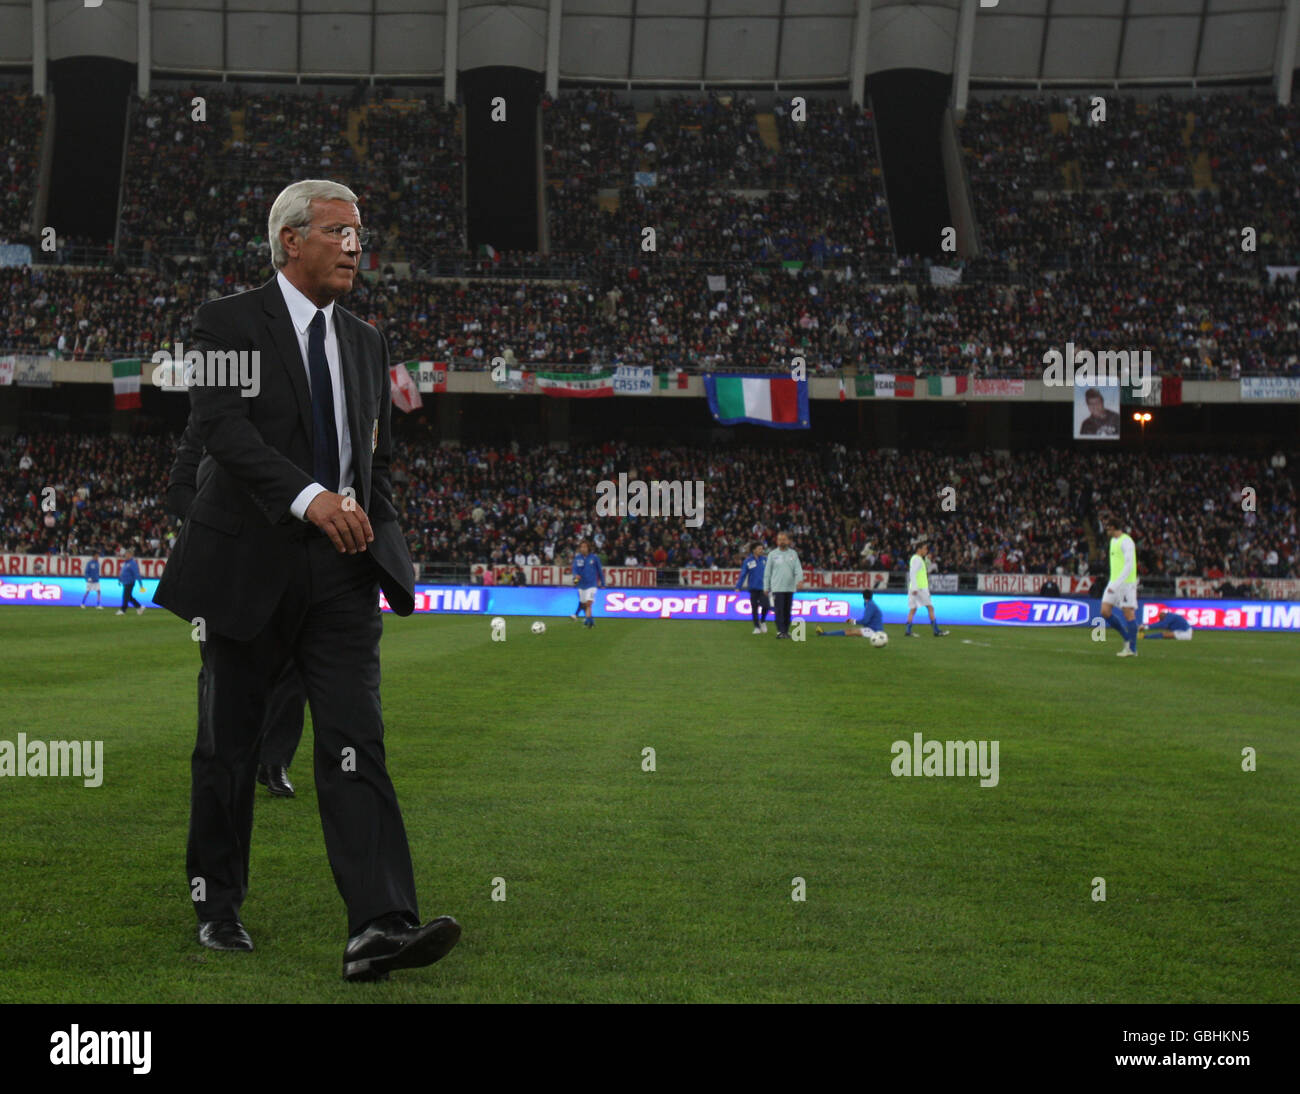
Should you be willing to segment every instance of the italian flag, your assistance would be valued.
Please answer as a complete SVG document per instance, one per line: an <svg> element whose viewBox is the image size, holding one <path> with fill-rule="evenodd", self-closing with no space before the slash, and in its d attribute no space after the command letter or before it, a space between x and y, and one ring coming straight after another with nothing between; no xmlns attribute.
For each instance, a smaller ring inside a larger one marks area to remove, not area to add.
<svg viewBox="0 0 1300 1094"><path fill-rule="evenodd" d="M112 362L112 368L114 399L114 409L119 410L141 408L141 371L142 361L138 359L119 359Z"/></svg>
<svg viewBox="0 0 1300 1094"><path fill-rule="evenodd" d="M545 372L536 372L535 377L536 390L549 396L589 398L613 396L613 371L606 370L596 374L580 374Z"/></svg>
<svg viewBox="0 0 1300 1094"><path fill-rule="evenodd" d="M723 424L753 423L778 428L805 429L810 427L807 381L765 376L727 376L705 375L704 382L710 410L717 421Z"/></svg>
<svg viewBox="0 0 1300 1094"><path fill-rule="evenodd" d="M422 393L437 393L446 391L446 372L447 366L445 362L420 361L407 361L406 366L416 380L418 389Z"/></svg>
<svg viewBox="0 0 1300 1094"><path fill-rule="evenodd" d="M915 390L915 377L911 375L900 375L879 373L855 376L856 397L893 398L913 398Z"/></svg>
<svg viewBox="0 0 1300 1094"><path fill-rule="evenodd" d="M405 364L390 366L390 395L394 406L406 413L422 407L422 401L417 384L410 370Z"/></svg>
<svg viewBox="0 0 1300 1094"><path fill-rule="evenodd" d="M927 394L931 397L948 397L966 393L968 389L968 376L933 376L927 377Z"/></svg>

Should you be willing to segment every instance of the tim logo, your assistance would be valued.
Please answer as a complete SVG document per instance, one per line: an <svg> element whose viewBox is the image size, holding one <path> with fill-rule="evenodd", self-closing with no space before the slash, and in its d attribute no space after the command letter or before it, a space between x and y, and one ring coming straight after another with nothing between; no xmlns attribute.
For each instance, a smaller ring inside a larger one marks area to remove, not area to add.
<svg viewBox="0 0 1300 1094"><path fill-rule="evenodd" d="M981 605L981 618L986 621L1011 625L1030 626L1063 626L1085 624L1089 616L1089 605L1083 602L1063 601L1048 599L1027 599L986 602Z"/></svg>

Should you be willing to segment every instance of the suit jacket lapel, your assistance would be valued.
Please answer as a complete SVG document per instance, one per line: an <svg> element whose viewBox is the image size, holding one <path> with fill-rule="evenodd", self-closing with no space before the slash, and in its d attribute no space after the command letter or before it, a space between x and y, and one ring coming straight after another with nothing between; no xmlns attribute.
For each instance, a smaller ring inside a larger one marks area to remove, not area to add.
<svg viewBox="0 0 1300 1094"><path fill-rule="evenodd" d="M306 373L306 368L288 310L276 279L273 277L263 289L264 309L267 315L267 328L284 364L293 388L301 422L307 437L309 452L313 444L313 419L309 386Z"/></svg>

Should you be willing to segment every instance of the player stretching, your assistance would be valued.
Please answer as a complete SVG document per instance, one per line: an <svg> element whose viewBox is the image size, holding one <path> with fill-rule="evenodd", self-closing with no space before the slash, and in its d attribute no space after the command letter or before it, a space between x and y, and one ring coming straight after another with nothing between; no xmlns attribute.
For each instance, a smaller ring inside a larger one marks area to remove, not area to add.
<svg viewBox="0 0 1300 1094"><path fill-rule="evenodd" d="M905 637L920 637L912 632L912 623L917 607L922 605L927 608L934 637L946 636L948 631L939 628L929 590L928 573L925 560L929 552L928 541L921 539L914 544L915 552L910 560L908 582L908 613L906 618Z"/></svg>
<svg viewBox="0 0 1300 1094"><path fill-rule="evenodd" d="M1137 656L1137 640L1138 630L1135 620L1137 597L1136 551L1134 541L1119 525L1119 518L1112 514L1105 517L1105 526L1111 540L1109 549L1110 567L1110 578L1101 602L1101 612L1108 625L1119 631L1125 644L1116 656L1122 657ZM1122 613L1122 619L1113 614L1113 607L1118 604Z"/></svg>
<svg viewBox="0 0 1300 1094"><path fill-rule="evenodd" d="M594 627L593 612L595 594L598 585L604 585L603 572L599 558L591 549L590 541L584 539L580 544L578 552L575 556L573 564L574 583L578 588L580 604L585 608L586 617L583 625L589 628Z"/></svg>
<svg viewBox="0 0 1300 1094"><path fill-rule="evenodd" d="M1155 624L1149 626L1145 624L1140 626L1139 630L1154 632L1144 634L1143 637L1148 640L1157 639L1173 639L1187 641L1192 639L1194 630L1193 626L1184 617L1172 612L1165 612Z"/></svg>
<svg viewBox="0 0 1300 1094"><path fill-rule="evenodd" d="M864 594L864 616L856 622L859 625L839 630L825 631L819 625L816 629L816 635L829 637L840 636L861 637L869 639L877 632L883 630L883 614L879 606L874 604L872 591L867 590ZM846 619L846 623L851 621Z"/></svg>

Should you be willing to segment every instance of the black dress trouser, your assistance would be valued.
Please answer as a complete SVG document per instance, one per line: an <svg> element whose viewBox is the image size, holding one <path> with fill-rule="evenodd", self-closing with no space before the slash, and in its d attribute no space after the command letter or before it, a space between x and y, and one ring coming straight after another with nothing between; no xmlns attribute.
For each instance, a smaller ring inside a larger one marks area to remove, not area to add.
<svg viewBox="0 0 1300 1094"><path fill-rule="evenodd" d="M295 662L312 712L316 788L325 844L336 883L347 909L350 934L358 933L370 920L395 912L418 924L418 910L409 847L393 784L387 772L379 691L381 620L376 567L368 554L342 555L310 525L294 550L290 582L261 633L245 642L209 632L204 653L206 680L197 742L192 757L191 812L186 866L191 893L199 920L235 919L247 894L256 769L265 728L268 696L290 657Z"/></svg>

